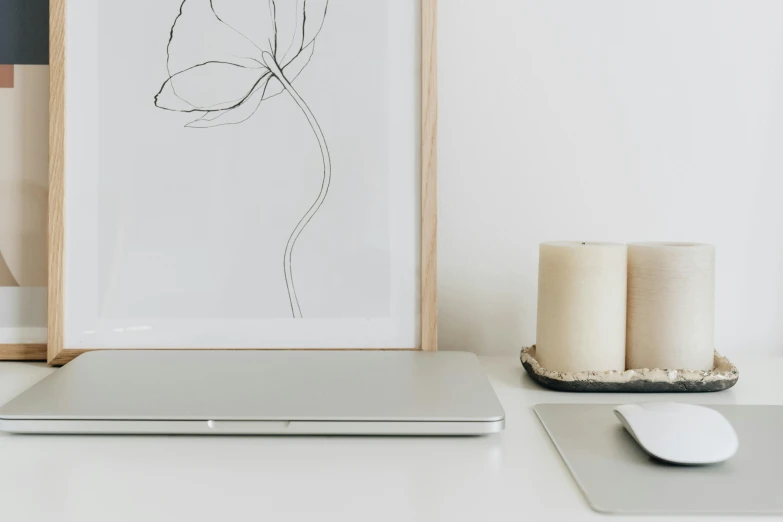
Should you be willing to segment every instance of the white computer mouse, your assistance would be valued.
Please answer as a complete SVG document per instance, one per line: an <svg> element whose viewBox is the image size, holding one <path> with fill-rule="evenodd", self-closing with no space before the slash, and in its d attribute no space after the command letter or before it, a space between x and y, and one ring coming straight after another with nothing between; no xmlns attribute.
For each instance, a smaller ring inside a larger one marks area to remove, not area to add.
<svg viewBox="0 0 783 522"><path fill-rule="evenodd" d="M613 411L627 430L645 452L658 459L672 463L688 465L698 465L713 464L725 461L735 455L739 446L737 434L727 419L717 411L707 407L680 403L644 403L618 406Z"/></svg>

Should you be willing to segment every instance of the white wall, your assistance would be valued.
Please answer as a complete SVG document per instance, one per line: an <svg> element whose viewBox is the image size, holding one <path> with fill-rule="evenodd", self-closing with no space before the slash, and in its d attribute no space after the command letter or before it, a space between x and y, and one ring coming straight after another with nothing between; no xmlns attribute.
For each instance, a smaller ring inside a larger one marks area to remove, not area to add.
<svg viewBox="0 0 783 522"><path fill-rule="evenodd" d="M547 240L681 240L711 242L718 246L716 347L726 353L783 353L783 4L776 0L440 0L440 319L441 347L509 355L535 340L538 243Z"/></svg>

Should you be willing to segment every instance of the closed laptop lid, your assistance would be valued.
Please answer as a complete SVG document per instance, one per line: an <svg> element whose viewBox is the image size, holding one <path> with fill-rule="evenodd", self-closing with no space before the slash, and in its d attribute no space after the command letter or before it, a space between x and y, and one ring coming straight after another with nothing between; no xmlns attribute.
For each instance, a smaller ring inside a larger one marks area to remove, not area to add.
<svg viewBox="0 0 783 522"><path fill-rule="evenodd" d="M313 351L207 351L173 350L152 351L121 350L86 353L0 408L0 419L94 420L215 420L360 421L446 421L492 422L504 419L504 412L475 354L459 352Z"/></svg>

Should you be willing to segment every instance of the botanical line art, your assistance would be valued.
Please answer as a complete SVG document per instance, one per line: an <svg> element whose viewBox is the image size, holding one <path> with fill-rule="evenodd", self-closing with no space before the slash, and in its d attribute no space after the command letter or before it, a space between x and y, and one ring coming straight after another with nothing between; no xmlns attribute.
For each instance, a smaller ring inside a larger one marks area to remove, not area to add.
<svg viewBox="0 0 783 522"><path fill-rule="evenodd" d="M323 159L323 179L318 196L293 230L284 248L283 270L292 314L295 319L303 317L296 291L292 264L294 248L301 234L321 208L328 194L331 182L331 157L321 127L307 104L294 88L292 84L312 58L316 39L322 29L327 12L328 0L183 0L171 28L166 49L168 77L154 98L155 106L164 110L192 114L198 117L184 126L191 129L203 129L242 124L254 115L263 101L286 92L303 112L317 140Z"/></svg>

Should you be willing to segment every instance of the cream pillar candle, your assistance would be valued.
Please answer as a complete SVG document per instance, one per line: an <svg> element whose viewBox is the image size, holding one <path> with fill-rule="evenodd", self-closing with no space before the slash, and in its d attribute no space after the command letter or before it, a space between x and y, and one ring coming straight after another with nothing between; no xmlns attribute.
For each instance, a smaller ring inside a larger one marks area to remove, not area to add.
<svg viewBox="0 0 783 522"><path fill-rule="evenodd" d="M621 244L603 243L556 242L540 244L537 338L536 358L543 368L563 372L625 370L627 247Z"/></svg>
<svg viewBox="0 0 783 522"><path fill-rule="evenodd" d="M685 243L639 243L629 245L628 278L628 304L627 359L628 368L652 368L708 370L713 368L714 356L714 276L715 250L712 245Z"/></svg>

